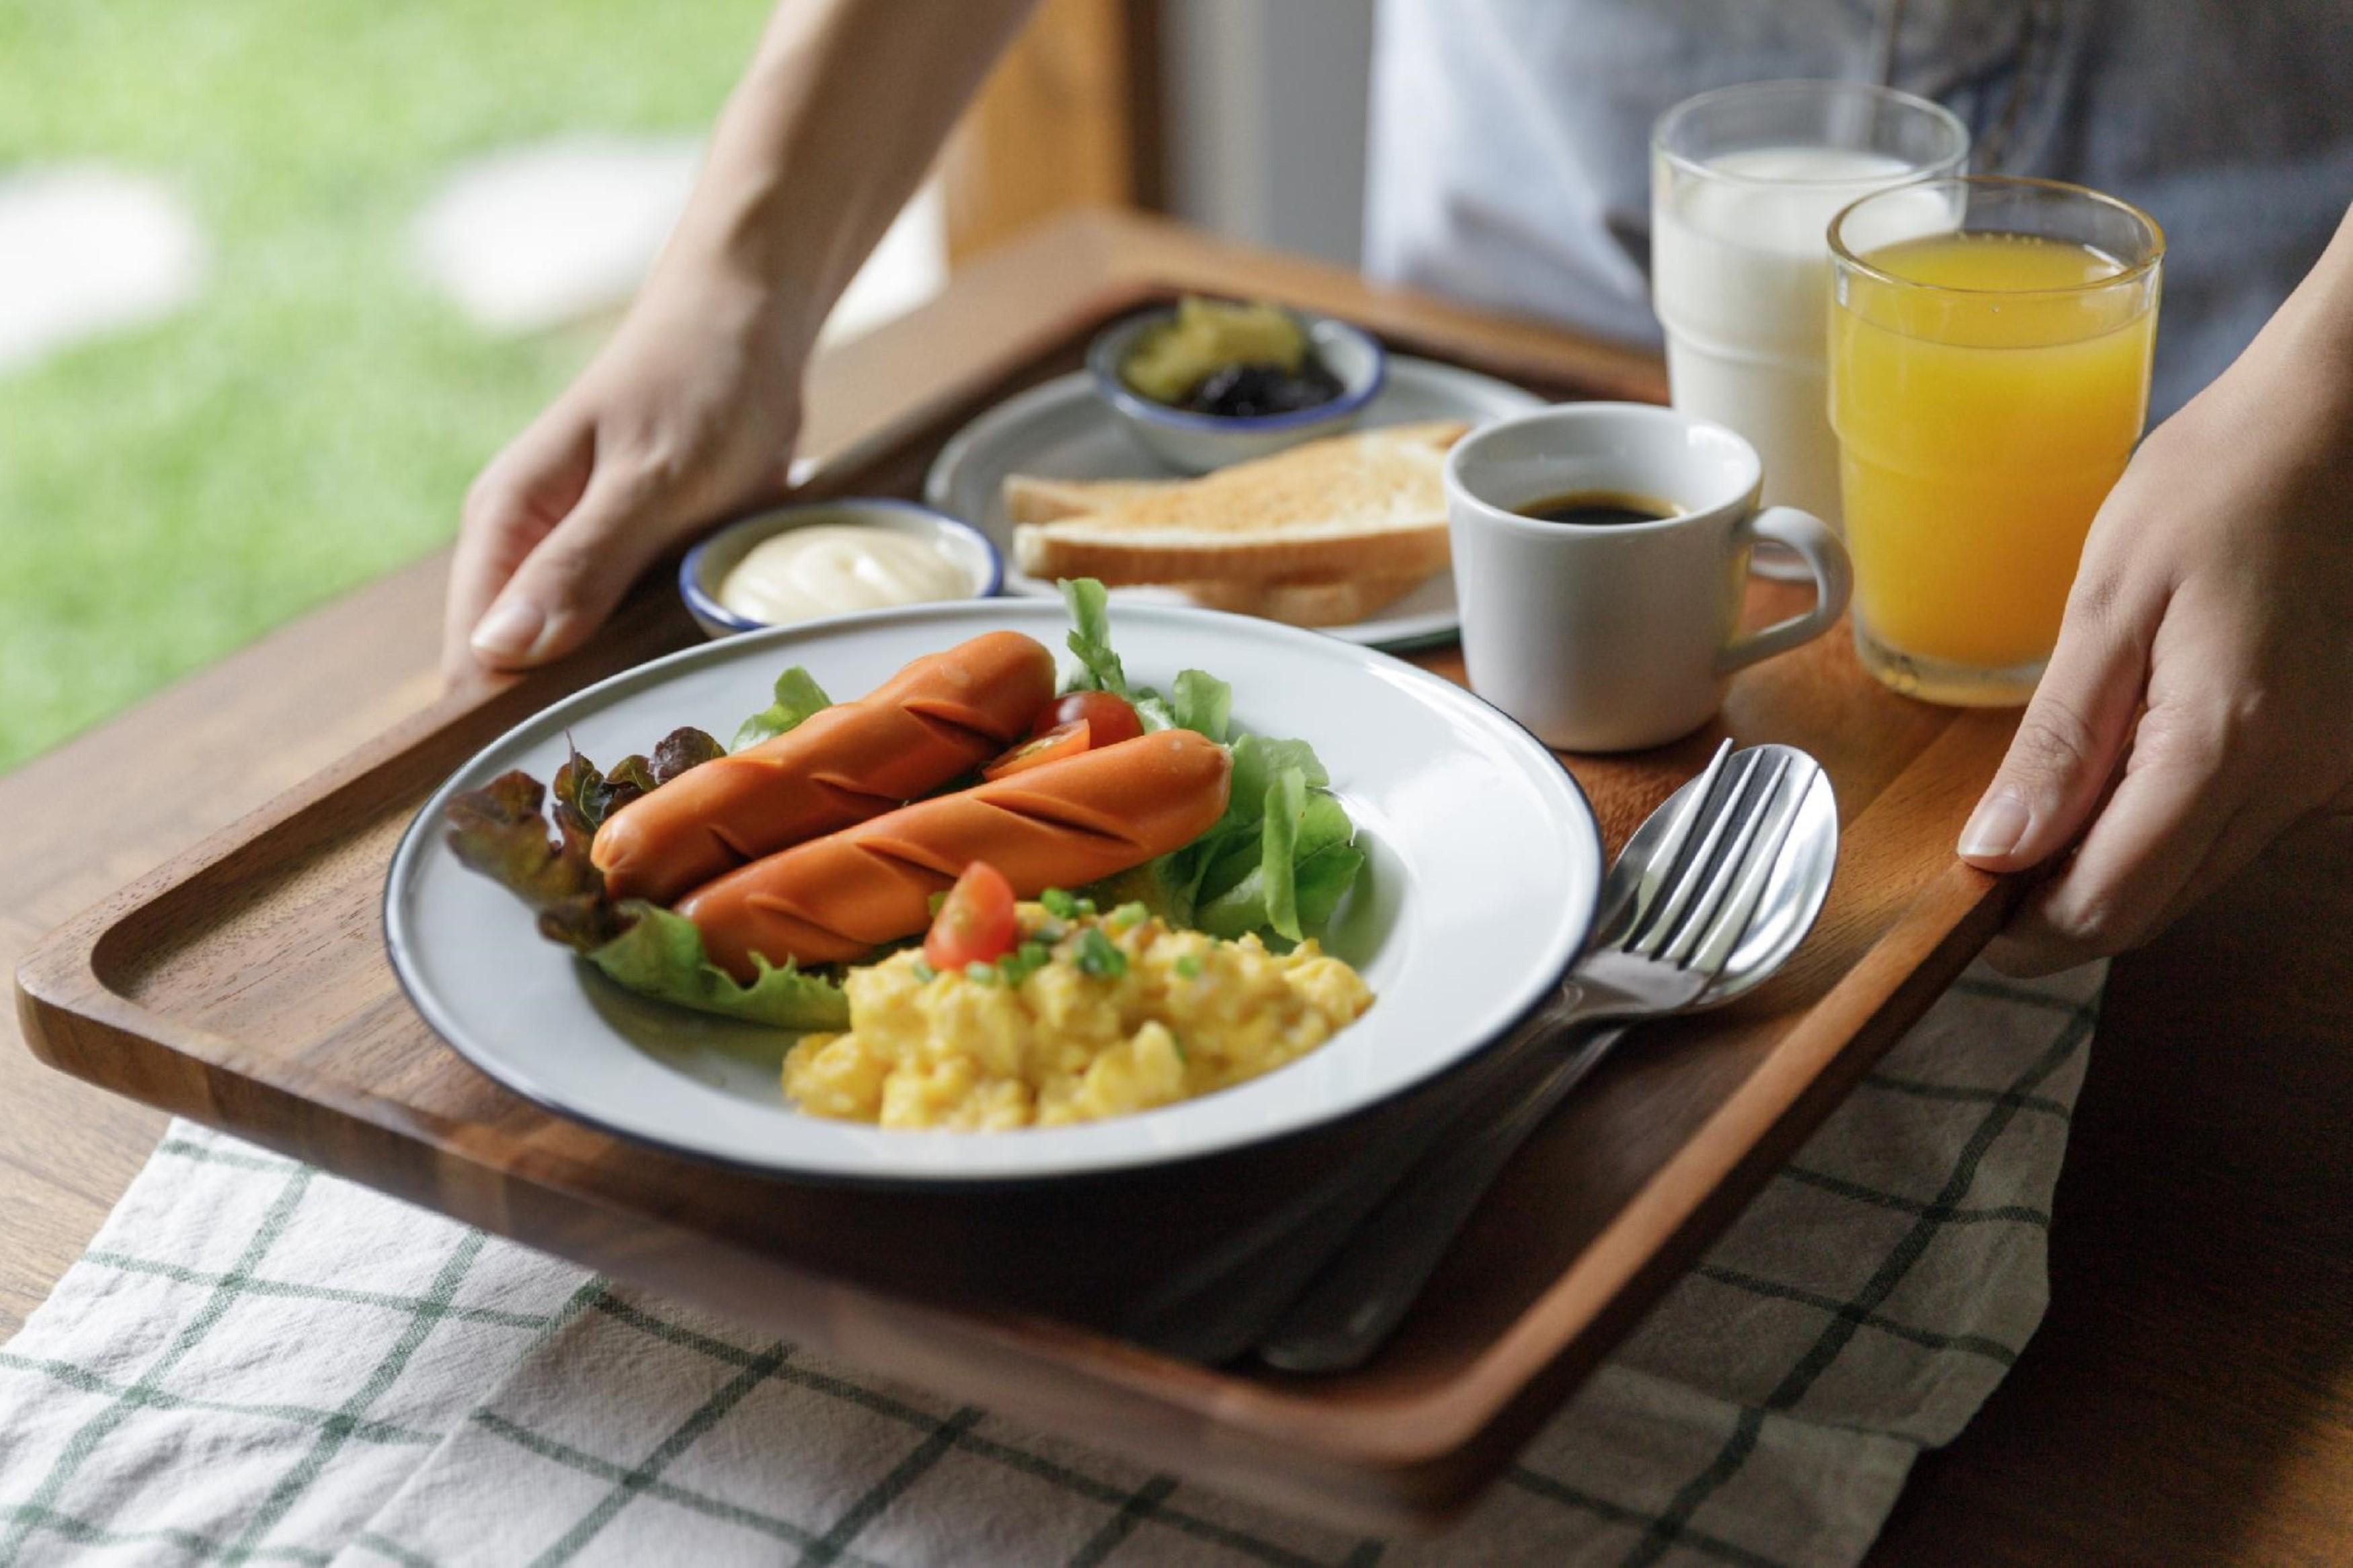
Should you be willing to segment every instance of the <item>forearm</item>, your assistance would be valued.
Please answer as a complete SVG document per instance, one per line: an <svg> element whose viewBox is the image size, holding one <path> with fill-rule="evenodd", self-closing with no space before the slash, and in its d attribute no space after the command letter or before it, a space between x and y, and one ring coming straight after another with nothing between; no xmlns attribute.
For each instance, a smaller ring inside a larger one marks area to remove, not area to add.
<svg viewBox="0 0 2353 1568"><path fill-rule="evenodd" d="M662 263L662 270L720 271L775 293L802 336L809 337L920 181L966 101L1036 2L1023 0L780 0L746 72L721 116L702 175Z"/></svg>
<svg viewBox="0 0 2353 1568"><path fill-rule="evenodd" d="M2323 254L2250 346L2246 360L2288 382L2302 382L2307 394L2340 411L2353 411L2353 209L2349 209Z"/></svg>

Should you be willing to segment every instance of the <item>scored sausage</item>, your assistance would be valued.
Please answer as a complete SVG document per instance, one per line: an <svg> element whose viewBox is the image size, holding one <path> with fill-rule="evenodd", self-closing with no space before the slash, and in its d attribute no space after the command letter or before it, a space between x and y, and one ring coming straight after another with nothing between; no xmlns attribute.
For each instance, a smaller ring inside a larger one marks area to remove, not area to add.
<svg viewBox="0 0 2353 1568"><path fill-rule="evenodd" d="M969 771L1025 733L1053 694L1054 657L1033 637L999 630L913 661L866 698L821 710L791 730L744 752L704 762L628 805L601 825L590 852L611 896L664 902L746 861L884 813Z"/></svg>
<svg viewBox="0 0 2353 1568"><path fill-rule="evenodd" d="M1077 888L1179 848L1208 829L1226 809L1231 761L1223 747L1191 731L1171 730L1145 735L912 805L747 864L697 889L676 907L700 929L710 958L742 982L754 979L754 953L779 966L789 958L806 965L850 960L927 927L933 897L948 889L971 862L986 860L1005 875L1020 897L1033 897L1049 887Z"/></svg>

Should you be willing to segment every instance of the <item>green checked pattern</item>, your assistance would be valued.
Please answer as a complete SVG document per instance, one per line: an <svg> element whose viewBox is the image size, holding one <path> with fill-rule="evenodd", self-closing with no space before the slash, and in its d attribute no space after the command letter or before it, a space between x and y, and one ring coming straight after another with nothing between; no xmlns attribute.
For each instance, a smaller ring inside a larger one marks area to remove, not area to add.
<svg viewBox="0 0 2353 1568"><path fill-rule="evenodd" d="M67 1563L461 1565L777 1563L861 1568L926 1564L1268 1564L1284 1568L1448 1563L1826 1565L1861 1558L1919 1449L1950 1440L2016 1358L2042 1313L2050 1202L2090 1035L2098 975L2028 987L1972 974L1907 1037L1454 1531L1432 1540L1367 1540L1303 1523L765 1339L202 1130L176 1124L89 1251L0 1358L0 1566Z"/></svg>

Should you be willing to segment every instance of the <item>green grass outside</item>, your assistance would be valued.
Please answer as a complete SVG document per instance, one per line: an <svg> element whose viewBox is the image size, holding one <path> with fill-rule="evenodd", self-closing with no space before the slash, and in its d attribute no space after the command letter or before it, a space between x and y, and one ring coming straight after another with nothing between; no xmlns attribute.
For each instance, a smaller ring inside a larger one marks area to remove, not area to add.
<svg viewBox="0 0 2353 1568"><path fill-rule="evenodd" d="M0 768L29 756L334 593L417 556L450 536L463 488L480 463L562 386L595 345L590 330L512 342L483 338L410 274L404 229L445 171L470 155L565 132L702 132L745 59L769 0L0 0L0 165L89 158L161 176L184 191L208 236L212 273L195 305L165 323L78 347L0 378Z"/></svg>

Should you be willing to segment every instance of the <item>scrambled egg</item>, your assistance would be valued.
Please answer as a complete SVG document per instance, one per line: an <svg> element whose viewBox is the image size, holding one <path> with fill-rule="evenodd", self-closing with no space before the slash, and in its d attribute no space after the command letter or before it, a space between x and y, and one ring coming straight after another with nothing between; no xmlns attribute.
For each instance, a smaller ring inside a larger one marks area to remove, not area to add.
<svg viewBox="0 0 2353 1568"><path fill-rule="evenodd" d="M805 1112L884 1126L987 1131L1068 1123L1146 1110L1240 1083L1312 1052L1370 1005L1373 994L1351 966L1306 942L1291 953L1274 954L1251 935L1232 942L1170 927L1134 906L1060 919L1038 903L1018 906L1024 956L980 972L935 973L914 949L850 971L845 982L852 1021L848 1033L806 1037L786 1058L783 1087Z"/></svg>

